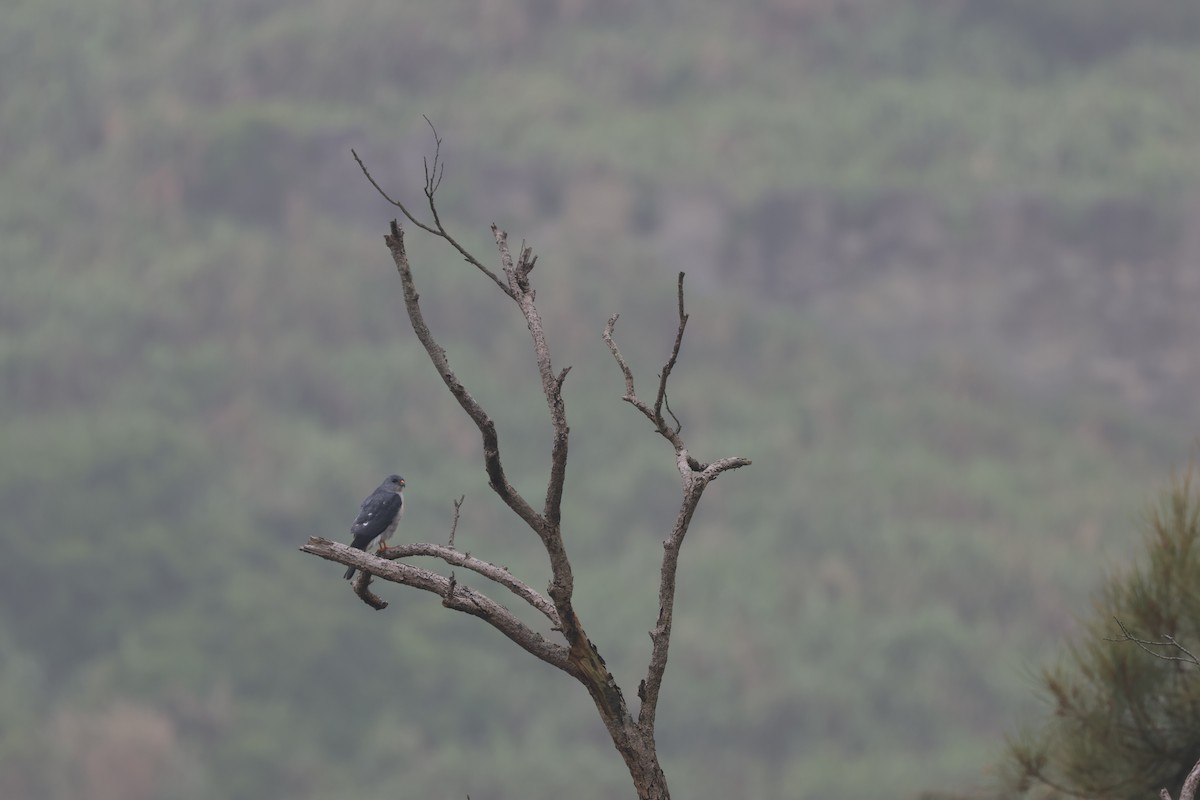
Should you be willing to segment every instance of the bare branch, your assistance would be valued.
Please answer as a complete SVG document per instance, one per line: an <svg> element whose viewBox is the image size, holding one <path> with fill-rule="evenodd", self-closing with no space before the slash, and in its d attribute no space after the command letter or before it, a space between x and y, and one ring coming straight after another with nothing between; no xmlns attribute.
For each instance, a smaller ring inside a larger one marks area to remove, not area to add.
<svg viewBox="0 0 1200 800"><path fill-rule="evenodd" d="M499 251L504 272L529 329L545 398L550 412L553 435L551 467L543 513L547 525L539 531L550 558L556 590L560 596L554 598L556 604L563 613L562 603L569 604L573 589L573 577L558 528L561 516L561 503L567 463L569 434L562 394L562 386L569 368L556 376L540 315L534 302L534 293L528 282L528 274L535 260L531 249L523 244L518 262L514 264L506 233L493 223L492 230ZM573 616L564 612L564 619Z"/></svg>
<svg viewBox="0 0 1200 800"><path fill-rule="evenodd" d="M671 534L664 544L664 553L660 569L659 612L656 624L650 635L652 642L652 652L646 675L639 687L639 695L643 701L639 710L638 723L643 729L650 731L654 728L657 704L669 653L669 647L673 621L673 609L679 553L687 530L703 489L703 482L696 481L690 486L685 486L684 498Z"/></svg>
<svg viewBox="0 0 1200 800"><path fill-rule="evenodd" d="M664 407L669 415L670 415L674 423L674 431L676 434L680 434L682 430L682 423L674 413L670 406L668 397L665 391L663 392Z"/></svg>
<svg viewBox="0 0 1200 800"><path fill-rule="evenodd" d="M430 128L435 140L435 151L432 172L429 168L428 161L424 158L426 184L425 193L432 206L434 194L440 186L444 171L444 161L439 166L440 156L440 146L442 141L430 119L426 115L422 115ZM431 209L436 219L436 209Z"/></svg>
<svg viewBox="0 0 1200 800"><path fill-rule="evenodd" d="M613 337L618 314L614 314L609 319L602 336L622 371L625 381L626 393L623 399L635 407L654 424L656 431L670 442L677 453L686 449L680 435L682 425L667 403L667 387L670 375L677 361L688 318L684 303L684 273L680 272L677 279L678 316L679 322L670 357L660 372L655 404L651 407L637 397L632 371L620 352ZM666 424L662 414L665 405L675 424L674 428ZM693 463L693 469L703 468L697 463Z"/></svg>
<svg viewBox="0 0 1200 800"><path fill-rule="evenodd" d="M659 613L655 628L650 632L652 652L646 675L639 687L639 696L642 700L637 723L646 731L653 731L657 703L668 658L673 619L673 611L679 555L695 511L708 484L723 472L751 465L750 459L738 457L720 459L699 472L694 472L688 463L693 460L684 448L678 455L678 466L683 478L683 497L672 532L664 544L663 558L660 570Z"/></svg>
<svg viewBox="0 0 1200 800"><path fill-rule="evenodd" d="M749 459L741 457L728 457L716 461L706 466L702 471L706 483L715 479L720 473L731 470L751 465L752 461Z"/></svg>
<svg viewBox="0 0 1200 800"><path fill-rule="evenodd" d="M678 325L670 357L660 373L655 403L652 408L638 398L633 373L614 340L614 330L618 315L614 314L609 319L602 336L622 372L626 393L622 399L628 402L653 423L657 432L671 443L675 450L683 491L683 497L671 534L664 543L664 552L660 570L659 613L655 627L650 632L652 652L646 675L639 684L638 695L642 702L638 717L638 725L644 736L653 736L657 704L668 658L679 555L683 542L700 499L707 485L723 472L749 465L751 460L739 457L724 458L710 464L702 464L690 454L681 435L682 425L670 408L667 398L668 380L677 361L688 319L684 302L684 273L680 272L677 283ZM674 427L667 425L661 413L665 406L675 423Z"/></svg>
<svg viewBox="0 0 1200 800"><path fill-rule="evenodd" d="M517 515L536 531L542 531L546 525L543 519L507 480L501 463L498 438L494 422L466 389L450 367L445 351L434 339L424 319L404 244L403 231L394 219L391 223L391 234L384 236L402 280L406 309L414 331L449 390L480 431L483 441L485 467L491 488Z"/></svg>
<svg viewBox="0 0 1200 800"><path fill-rule="evenodd" d="M1198 761L1190 771L1181 788L1180 795L1180 800L1194 800L1197 789L1200 787L1200 761Z"/></svg>
<svg viewBox="0 0 1200 800"><path fill-rule="evenodd" d="M631 369L621 354L613 338L616 323L619 318L619 314L612 314L609 319L602 335L603 341L607 344L622 371L625 381L626 393L623 399L631 403L636 395L634 380ZM649 412L640 408L645 413Z"/></svg>
<svg viewBox="0 0 1200 800"><path fill-rule="evenodd" d="M505 568L474 557L450 547L429 543L413 543L389 546L379 557L388 560L404 559L416 556L426 556L440 559L450 565L467 569L485 577L506 588L544 615L555 628L561 626L555 608L545 597L517 578Z"/></svg>
<svg viewBox="0 0 1200 800"><path fill-rule="evenodd" d="M562 497L565 485L569 437L569 429L566 424L564 402L562 398L562 385L571 368L570 365L561 371L555 379L550 399L550 405L552 418L553 438L551 457L551 465L544 508L544 514L549 524L556 530L560 526Z"/></svg>
<svg viewBox="0 0 1200 800"><path fill-rule="evenodd" d="M469 393L450 367L445 351L434 339L424 319L399 223L393 219L390 234L384 237L402 280L406 307L413 329L447 387L480 431L483 440L484 460L491 488L540 538L548 555L553 575L549 593L558 615L560 630L571 646L571 674L583 679L594 699L610 703L604 713L626 713L612 704L616 693L605 692L597 681L612 681L572 607L573 575L559 529L560 508L565 474L569 430L561 393L565 372L555 375L532 290L519 287L517 267L508 248L506 234L494 225L493 230L510 289L525 317L532 337L543 388L551 414L553 435L551 475L547 487L545 514L539 514L508 481L503 469L494 421ZM520 264L532 263L532 253L525 247Z"/></svg>
<svg viewBox="0 0 1200 800"><path fill-rule="evenodd" d="M351 150L352 155L358 164L362 172L382 197L388 202L401 210L404 215L416 226L430 233L440 236L441 234L437 229L426 224L417 219L407 208L403 203L392 198L386 192L375 180L362 160L354 149Z"/></svg>
<svg viewBox="0 0 1200 800"><path fill-rule="evenodd" d="M678 316L679 322L671 354L666 364L660 373L660 378L658 390L654 406L654 421L661 431L667 429L662 416L662 410L665 399L668 380L678 358L688 317L685 312L684 299L684 281L685 273L681 271L678 275L677 284ZM675 434L679 432L680 426L676 427Z"/></svg>
<svg viewBox="0 0 1200 800"><path fill-rule="evenodd" d="M456 531L460 516L461 507L465 499L465 493L453 502L454 510L452 524L450 530L448 540L449 547L453 548Z"/></svg>
<svg viewBox="0 0 1200 800"><path fill-rule="evenodd" d="M607 344L624 376L626 393L622 399L633 406L655 425L656 431L670 442L677 453L685 449L683 441L680 437L678 431L666 425L661 416L661 408L656 410L639 399L636 392L632 371L622 355L614 339L615 324L620 315L614 313L609 319L602 336L603 341ZM666 382L660 375L660 387L664 399ZM669 368L673 366L674 357L663 371L669 378ZM677 333L677 341L682 332L682 325ZM673 355L677 353L677 348Z"/></svg>
<svg viewBox="0 0 1200 800"><path fill-rule="evenodd" d="M425 192L433 217L433 225L426 224L417 219L403 203L390 197L375 180L355 150L350 151L363 173L381 196L388 202L401 210L405 217L417 227L447 241L465 260L487 276L509 297L515 299L514 294L504 282L451 236L442 223L434 202L434 195L440 183L444 165L439 163L441 141L434 129L435 141L435 153L432 171L427 161L425 167L426 184Z"/></svg>
<svg viewBox="0 0 1200 800"><path fill-rule="evenodd" d="M1118 618L1113 617L1122 633L1122 637L1106 637L1105 641L1118 642L1130 642L1157 659L1169 661L1178 661L1200 666L1200 659L1169 634L1163 634L1163 639L1159 641L1146 640L1133 636L1126 626ZM1150 648L1162 648L1182 653L1183 655L1170 655L1153 650Z"/></svg>
<svg viewBox="0 0 1200 800"><path fill-rule="evenodd" d="M376 610L383 610L387 608L389 604L380 597L372 592L369 588L372 578L371 574L363 570L358 570L351 582L353 590L358 597L367 605Z"/></svg>
<svg viewBox="0 0 1200 800"><path fill-rule="evenodd" d="M313 536L300 550L347 566L353 566L362 571L386 580L423 590L438 595L445 606L479 618L498 630L523 649L547 663L569 672L573 672L569 650L565 647L547 640L527 626L508 610L481 592L468 587L456 586L451 578L403 562L384 560L344 544Z"/></svg>

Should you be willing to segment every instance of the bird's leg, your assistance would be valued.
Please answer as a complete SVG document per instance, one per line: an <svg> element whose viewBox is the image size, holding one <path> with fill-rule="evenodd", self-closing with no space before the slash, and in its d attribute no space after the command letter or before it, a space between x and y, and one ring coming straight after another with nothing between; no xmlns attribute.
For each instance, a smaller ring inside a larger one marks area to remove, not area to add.
<svg viewBox="0 0 1200 800"><path fill-rule="evenodd" d="M384 541L380 541L377 548L377 554L385 552L389 546Z"/></svg>

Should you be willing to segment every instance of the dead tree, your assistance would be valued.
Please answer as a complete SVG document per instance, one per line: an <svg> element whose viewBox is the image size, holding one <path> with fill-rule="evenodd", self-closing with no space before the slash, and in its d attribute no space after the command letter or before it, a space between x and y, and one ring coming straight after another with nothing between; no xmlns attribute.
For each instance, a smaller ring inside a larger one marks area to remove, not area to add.
<svg viewBox="0 0 1200 800"><path fill-rule="evenodd" d="M484 465L492 491L538 536L548 556L552 575L546 597L505 569L456 549L453 542L461 499L456 505L448 545L419 543L389 547L381 557L314 536L301 550L360 570L353 589L371 608L382 609L388 605L368 588L372 576L438 594L444 606L482 619L529 653L575 678L587 689L643 800L665 800L670 795L655 749L655 715L669 653L679 553L705 487L724 472L751 464L748 459L733 456L704 464L689 451L667 397L668 382L679 354L688 318L684 305L683 272L677 280L678 324L670 355L661 371L652 402L641 399L636 390L634 376L613 337L617 314L610 316L602 335L624 377L624 399L652 424L653 431L672 446L683 492L674 524L663 544L657 621L650 632L652 651L646 672L637 689L638 707L634 713L573 606L573 569L567 553L560 510L567 467L569 432L562 389L570 367L555 371L530 279L537 257L523 244L515 259L505 232L492 225L501 268L495 272L466 250L446 231L434 200L441 179L440 142L435 135L436 150L432 163L426 162L424 191L431 219L423 223L379 186L355 152L354 156L365 176L414 226L445 241L517 305L528 326L553 434L550 469L542 507L538 509L509 483L505 473L495 423L452 370L445 351L433 337L422 312L401 226L394 219L385 240L401 279L406 310L415 333L449 391L481 433ZM438 558L450 566L475 572L521 599L547 619L555 636L547 640L486 593L458 584L454 578L404 562L413 555Z"/></svg>

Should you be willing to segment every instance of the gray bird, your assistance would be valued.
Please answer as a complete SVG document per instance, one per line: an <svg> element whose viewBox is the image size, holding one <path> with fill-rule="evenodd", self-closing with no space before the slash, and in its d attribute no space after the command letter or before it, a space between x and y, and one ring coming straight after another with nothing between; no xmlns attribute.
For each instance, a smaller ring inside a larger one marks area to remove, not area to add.
<svg viewBox="0 0 1200 800"><path fill-rule="evenodd" d="M351 528L352 538L351 547L364 551L378 540L380 552L386 549L386 543L393 534L403 514L403 490L406 484L404 478L394 474L387 477L374 492L363 501L360 511ZM350 566L343 577L348 580L352 578L357 570Z"/></svg>

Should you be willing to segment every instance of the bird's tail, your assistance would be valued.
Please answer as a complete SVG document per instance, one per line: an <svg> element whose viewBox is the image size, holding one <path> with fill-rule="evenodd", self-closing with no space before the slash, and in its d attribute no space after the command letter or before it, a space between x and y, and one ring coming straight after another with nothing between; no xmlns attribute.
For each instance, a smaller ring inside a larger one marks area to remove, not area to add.
<svg viewBox="0 0 1200 800"><path fill-rule="evenodd" d="M349 567L344 575L344 579L348 580L352 579L357 569L353 567Z"/></svg>

